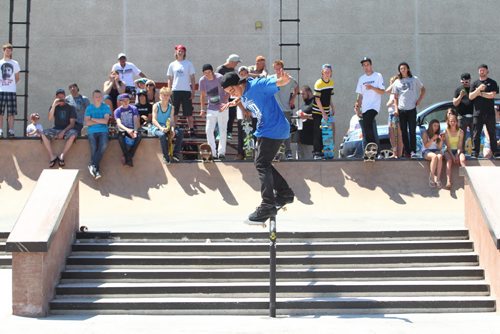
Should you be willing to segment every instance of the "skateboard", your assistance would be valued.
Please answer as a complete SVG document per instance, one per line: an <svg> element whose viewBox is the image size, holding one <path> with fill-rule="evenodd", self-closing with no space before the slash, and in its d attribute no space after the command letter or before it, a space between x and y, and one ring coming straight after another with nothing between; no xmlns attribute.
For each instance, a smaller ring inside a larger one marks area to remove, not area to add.
<svg viewBox="0 0 500 334"><path fill-rule="evenodd" d="M202 143L199 148L199 152L203 162L205 163L208 162L213 162L213 160L211 148L209 144L207 143Z"/></svg>
<svg viewBox="0 0 500 334"><path fill-rule="evenodd" d="M323 153L324 159L329 160L334 158L334 136L332 126L332 122L333 124L334 120L333 116L328 116L328 120L322 119L321 122L322 137L323 145Z"/></svg>
<svg viewBox="0 0 500 334"><path fill-rule="evenodd" d="M278 162L285 158L285 145L286 144L282 143L281 144L278 151L275 156L273 160L274 162Z"/></svg>
<svg viewBox="0 0 500 334"><path fill-rule="evenodd" d="M367 162L374 162L377 154L378 149L378 145L375 143L368 143L365 148L364 155L364 161Z"/></svg>
<svg viewBox="0 0 500 334"><path fill-rule="evenodd" d="M398 133L399 127L399 116L394 116L393 122L393 126L394 137L395 147L392 148L393 152L393 154L391 158L393 157L398 158L399 142L399 137Z"/></svg>
<svg viewBox="0 0 500 334"><path fill-rule="evenodd" d="M173 140L174 134L171 129L171 124L170 119L167 119L165 128L169 130L167 131L168 145L168 153L171 160L173 156Z"/></svg>
<svg viewBox="0 0 500 334"><path fill-rule="evenodd" d="M245 224L253 226L259 226L263 228L266 228L267 224L268 221L275 220L275 216L271 217L270 217L263 221L251 221L247 219L244 222ZM287 209L286 205L282 205L284 206L276 206L277 212L277 214L280 210L284 211L287 211Z"/></svg>
<svg viewBox="0 0 500 334"><path fill-rule="evenodd" d="M244 119L241 124L243 130L245 134L245 136L243 140L243 144L244 156L245 160L253 160L254 156L255 143L253 135L253 132L252 121L248 119Z"/></svg>

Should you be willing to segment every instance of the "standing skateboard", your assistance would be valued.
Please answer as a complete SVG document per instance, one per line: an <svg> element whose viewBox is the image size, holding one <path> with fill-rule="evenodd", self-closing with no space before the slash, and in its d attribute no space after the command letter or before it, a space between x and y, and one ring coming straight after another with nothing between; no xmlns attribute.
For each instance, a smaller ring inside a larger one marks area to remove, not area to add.
<svg viewBox="0 0 500 334"><path fill-rule="evenodd" d="M253 160L254 151L255 147L255 143L253 135L253 132L252 121L248 119L244 119L241 124L243 130L245 134L245 136L243 140L243 144L244 156L245 160Z"/></svg>
<svg viewBox="0 0 500 334"><path fill-rule="evenodd" d="M211 148L209 144L207 143L201 143L199 149L200 157L204 163L209 162L213 162L213 160Z"/></svg>
<svg viewBox="0 0 500 334"><path fill-rule="evenodd" d="M283 143L281 143L279 149L274 158L273 161L278 162L285 158L285 149L286 151L285 144Z"/></svg>
<svg viewBox="0 0 500 334"><path fill-rule="evenodd" d="M377 144L372 142L373 143L368 143L365 148L364 155L364 161L367 162L374 162L377 154L378 149L378 145Z"/></svg>
<svg viewBox="0 0 500 334"><path fill-rule="evenodd" d="M393 157L399 158L398 154L399 148L399 116L394 116L393 122L392 127L393 125L394 137L395 146L393 149Z"/></svg>
<svg viewBox="0 0 500 334"><path fill-rule="evenodd" d="M174 134L171 128L170 123L171 125L170 119L167 119L166 125L165 128L169 130L167 131L168 145L168 153L171 160L172 160L173 154L173 140Z"/></svg>
<svg viewBox="0 0 500 334"><path fill-rule="evenodd" d="M322 137L323 147L323 153L324 159L330 160L329 159L334 159L334 136L332 126L332 124L334 120L333 116L328 116L328 120L322 119L321 122Z"/></svg>

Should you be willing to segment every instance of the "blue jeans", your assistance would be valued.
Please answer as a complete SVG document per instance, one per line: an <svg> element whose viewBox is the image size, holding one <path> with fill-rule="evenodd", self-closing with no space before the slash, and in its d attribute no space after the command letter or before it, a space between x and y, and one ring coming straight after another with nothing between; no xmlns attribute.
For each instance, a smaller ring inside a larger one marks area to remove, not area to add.
<svg viewBox="0 0 500 334"><path fill-rule="evenodd" d="M108 145L109 138L108 137L108 132L99 132L97 133L92 133L88 134L88 139L90 147L91 159L90 164L95 166L99 172L99 165L105 151Z"/></svg>
<svg viewBox="0 0 500 334"><path fill-rule="evenodd" d="M164 157L167 158L169 155L169 151L167 134L159 130L154 131L154 135L158 137L160 141L161 149ZM173 153L176 155L181 151L183 139L183 131L178 128L175 128L175 140Z"/></svg>

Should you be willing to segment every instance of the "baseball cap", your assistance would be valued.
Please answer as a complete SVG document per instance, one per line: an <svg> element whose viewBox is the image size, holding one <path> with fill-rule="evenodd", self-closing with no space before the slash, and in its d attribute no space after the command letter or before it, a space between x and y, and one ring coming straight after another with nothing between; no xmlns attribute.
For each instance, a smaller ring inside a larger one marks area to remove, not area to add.
<svg viewBox="0 0 500 334"><path fill-rule="evenodd" d="M328 64L323 64L322 66L322 70L328 68L331 70L332 69L332 65L327 63Z"/></svg>
<svg viewBox="0 0 500 334"><path fill-rule="evenodd" d="M360 62L361 64L365 62L370 62L368 63L372 64L372 60L368 57L363 57L361 61Z"/></svg>
<svg viewBox="0 0 500 334"><path fill-rule="evenodd" d="M260 55L256 57L256 62L260 60L266 60L264 56Z"/></svg>
<svg viewBox="0 0 500 334"><path fill-rule="evenodd" d="M248 72L249 70L247 66L240 66L238 69L238 73L239 73L244 70L246 70Z"/></svg>
<svg viewBox="0 0 500 334"><path fill-rule="evenodd" d="M470 80L471 78L471 77L470 73L466 73L468 72L461 74L461 80Z"/></svg>
<svg viewBox="0 0 500 334"><path fill-rule="evenodd" d="M137 96L143 95L147 96L147 93L145 89L140 89L139 91L138 89Z"/></svg>
<svg viewBox="0 0 500 334"><path fill-rule="evenodd" d="M146 82L149 80L146 78L141 78L137 79L134 81L137 85L137 83L141 83L146 84Z"/></svg>
<svg viewBox="0 0 500 334"><path fill-rule="evenodd" d="M205 72L203 71L209 70L213 71L213 68L211 64L204 64L202 67L202 72Z"/></svg>
<svg viewBox="0 0 500 334"><path fill-rule="evenodd" d="M61 88L59 88L58 90L57 88L55 95L61 94L65 94L65 90Z"/></svg>
<svg viewBox="0 0 500 334"><path fill-rule="evenodd" d="M129 94L125 93L124 94L120 94L118 97L118 101L121 101L125 99L130 99L130 98Z"/></svg>
<svg viewBox="0 0 500 334"><path fill-rule="evenodd" d="M234 72L227 72L223 77L221 81L221 86L224 88L230 87L231 86L235 86L239 84L240 82L240 77Z"/></svg>
<svg viewBox="0 0 500 334"><path fill-rule="evenodd" d="M240 63L241 61L240 57L238 57L240 56L236 54L232 54L230 55L229 55L226 61L227 62L236 62Z"/></svg>
<svg viewBox="0 0 500 334"><path fill-rule="evenodd" d="M119 53L117 57L117 59L119 59L123 57L127 58L126 57L126 54L124 53Z"/></svg>
<svg viewBox="0 0 500 334"><path fill-rule="evenodd" d="M182 50L186 51L186 47L184 45L180 44L175 46L175 50L184 49Z"/></svg>

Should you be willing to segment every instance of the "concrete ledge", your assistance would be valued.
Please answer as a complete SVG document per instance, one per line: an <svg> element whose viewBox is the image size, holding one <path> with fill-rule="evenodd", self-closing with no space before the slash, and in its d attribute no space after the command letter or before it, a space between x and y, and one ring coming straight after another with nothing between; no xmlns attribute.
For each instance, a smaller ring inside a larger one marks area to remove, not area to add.
<svg viewBox="0 0 500 334"><path fill-rule="evenodd" d="M19 217L7 241L6 250L12 252L12 310L14 315L38 317L47 315L50 300L53 298L55 286L64 267L66 258L70 252L72 243L79 225L79 219L78 170L44 170L36 186Z"/></svg>
<svg viewBox="0 0 500 334"><path fill-rule="evenodd" d="M465 176L465 192L464 196L465 206L465 225L469 229L471 237L474 242L475 249L479 256L481 265L485 270L485 275L491 286L492 293L496 298L497 304L500 303L500 212L498 204L498 180L500 176L500 169L496 167L466 167L464 172Z"/></svg>

